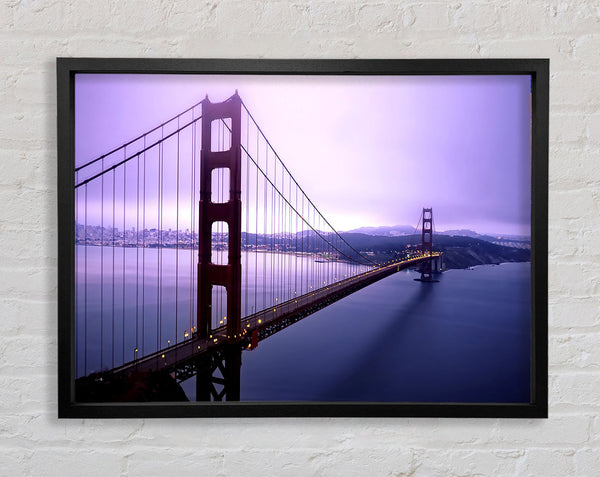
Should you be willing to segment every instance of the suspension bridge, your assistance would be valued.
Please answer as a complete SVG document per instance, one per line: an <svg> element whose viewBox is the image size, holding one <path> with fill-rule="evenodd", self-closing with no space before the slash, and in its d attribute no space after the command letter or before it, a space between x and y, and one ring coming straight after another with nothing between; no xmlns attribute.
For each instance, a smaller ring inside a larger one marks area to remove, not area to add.
<svg viewBox="0 0 600 477"><path fill-rule="evenodd" d="M90 377L105 382L134 375L168 372L179 382L197 375L197 400L239 400L239 373L242 349L255 349L259 342L326 306L400 270L418 267L422 281L434 281L433 274L441 270L442 253L433 251L433 210L424 207L416 231L421 223L421 246L387 260L355 249L330 224L289 171L236 91L232 97L221 103L211 103L208 97L162 124L95 159L75 165L76 231L76 317L75 330L76 378Z"/></svg>

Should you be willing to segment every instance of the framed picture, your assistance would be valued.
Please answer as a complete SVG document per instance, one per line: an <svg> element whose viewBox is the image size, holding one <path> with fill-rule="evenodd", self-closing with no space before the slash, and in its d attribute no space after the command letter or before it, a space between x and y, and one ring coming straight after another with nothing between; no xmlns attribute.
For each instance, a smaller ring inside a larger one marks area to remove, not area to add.
<svg viewBox="0 0 600 477"><path fill-rule="evenodd" d="M58 99L59 417L378 416L507 417L547 417L547 235L549 62L544 59L418 60L282 60L58 58L57 63Z"/></svg>

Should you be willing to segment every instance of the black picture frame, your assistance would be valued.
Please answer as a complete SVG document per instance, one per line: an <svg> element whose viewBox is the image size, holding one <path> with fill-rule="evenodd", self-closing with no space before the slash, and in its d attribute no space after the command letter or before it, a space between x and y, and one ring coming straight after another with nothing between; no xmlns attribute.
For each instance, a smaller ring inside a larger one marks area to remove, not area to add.
<svg viewBox="0 0 600 477"><path fill-rule="evenodd" d="M57 58L58 214L58 417L63 418L243 417L437 417L546 418L548 414L548 314L547 310L548 200L549 59L466 59L304 60L203 59ZM77 73L208 74L295 75L505 75L526 74L532 77L531 198L531 337L531 402L524 404L421 403L255 402L193 403L77 403L74 398L74 292L75 288L74 267L75 224L74 219L75 94L74 79Z"/></svg>

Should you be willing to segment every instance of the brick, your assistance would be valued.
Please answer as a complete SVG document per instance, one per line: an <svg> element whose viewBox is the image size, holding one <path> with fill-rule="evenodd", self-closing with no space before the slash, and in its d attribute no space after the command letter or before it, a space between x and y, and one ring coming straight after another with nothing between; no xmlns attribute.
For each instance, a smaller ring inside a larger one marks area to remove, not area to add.
<svg viewBox="0 0 600 477"><path fill-rule="evenodd" d="M42 475L50 477L66 477L86 475L92 477L102 477L108 475L121 475L126 463L125 457L119 453L109 451L90 449L64 449L60 451L60 459L56 458L56 449L39 449L34 452L30 463L32 475Z"/></svg>
<svg viewBox="0 0 600 477"><path fill-rule="evenodd" d="M56 180L56 167L52 165L48 158L48 154L40 151L26 151L20 150L0 149L0 187L3 185L13 188L21 188L25 186L36 188L43 188L47 189L55 186Z"/></svg>
<svg viewBox="0 0 600 477"><path fill-rule="evenodd" d="M3 323L3 336L6 337L23 334L40 335L40 334L49 335L54 334L56 327L56 321L48 319L56 312L57 306L56 302L47 300L35 301L28 298L19 299L1 294L2 299ZM39 319L33 320L23 320L24 316L40 317Z"/></svg>
<svg viewBox="0 0 600 477"><path fill-rule="evenodd" d="M570 70L575 67L576 63L573 58L572 53L571 37L563 35L550 38L541 35L537 36L525 35L509 28L506 32L509 36L498 38L490 38L483 36L479 40L481 47L481 55L485 57L491 57L508 58L512 57L521 58L550 58L551 72ZM531 28L535 26L521 13L516 12L511 18L511 26L521 20L526 24L525 28ZM523 3L515 4L513 8L518 9L523 8ZM552 91L550 100L554 101L554 91L552 82ZM568 93L560 91L560 95Z"/></svg>
<svg viewBox="0 0 600 477"><path fill-rule="evenodd" d="M576 32L580 34L584 32L596 32L600 21L596 5L592 2L585 2L569 3L556 0L552 2L548 2L548 24L552 33L564 32Z"/></svg>
<svg viewBox="0 0 600 477"><path fill-rule="evenodd" d="M582 251L585 256L589 258L600 255L600 227L596 226L594 227L583 231L583 235L582 238L583 242Z"/></svg>
<svg viewBox="0 0 600 477"><path fill-rule="evenodd" d="M0 447L0 462L2 462L2 467L0 471L1 476L8 476L31 475L31 458L33 454L33 451L28 449L4 447Z"/></svg>
<svg viewBox="0 0 600 477"><path fill-rule="evenodd" d="M541 35L535 34L545 29L548 15L548 5L543 2L531 2L518 4L515 2L507 2L499 6L499 23L506 29L508 37L512 37L523 38L526 45L528 41L541 41L550 40ZM538 22L531 22L531 18L536 18ZM547 43L556 43L551 41Z"/></svg>
<svg viewBox="0 0 600 477"><path fill-rule="evenodd" d="M163 31L176 32L188 32L190 20L193 18L197 28L212 27L216 26L217 13L219 2L211 1L187 2L179 2L165 9L163 13L164 17Z"/></svg>
<svg viewBox="0 0 600 477"><path fill-rule="evenodd" d="M91 420L82 426L81 421L73 420L69 420L64 423L64 431L61 438L73 445L77 445L85 447L92 443L109 446L126 444L130 446L144 444L147 448L152 446L151 440L147 439L139 439L140 431L144 424L142 420L138 419L132 419L130 420Z"/></svg>
<svg viewBox="0 0 600 477"><path fill-rule="evenodd" d="M145 2L142 0L134 0L126 2L121 2L116 5L111 13L110 27L112 31L119 32L158 32L164 27L168 27L167 16L170 10L169 5L159 2Z"/></svg>
<svg viewBox="0 0 600 477"><path fill-rule="evenodd" d="M50 211L56 207L56 194L55 189L36 189L26 186L24 182L22 187L11 190L0 186L0 199L5 207L3 216L3 220L8 230L13 230L17 227L31 230L37 227L38 232L45 222L50 220L51 215Z"/></svg>
<svg viewBox="0 0 600 477"><path fill-rule="evenodd" d="M214 429L208 448L213 449L225 449L236 434L240 440L246 440L255 439L255 448L276 449L285 451L295 448L316 448L323 446L339 445L340 440L348 437L344 431L348 427L340 423L331 422L329 426L316 436L314 431L320 427L318 420L297 420L275 419L276 424L281 430L280 435L270 432L273 420L264 421L251 419L233 420L205 420L206 429ZM186 424L182 423L166 429L161 422L151 420L144 425L140 432L140 439L151 439L156 445L161 446L169 445L170 441L174 446L199 444L202 438L198 435L195 440L190 441L180 429ZM163 432L157 431L163 426Z"/></svg>
<svg viewBox="0 0 600 477"><path fill-rule="evenodd" d="M81 0L73 2L65 2L65 14L63 18L63 27L65 30L97 32L98 36L102 36L102 33L111 30L113 19L119 14L119 8L123 4L117 4L113 5L109 2L105 2L89 0Z"/></svg>
<svg viewBox="0 0 600 477"><path fill-rule="evenodd" d="M17 149L30 146L37 147L52 148L56 144L54 134L50 137L46 137L45 132L46 127L44 115L40 113L44 111L38 107L32 110L27 111L22 105L17 110L10 113L4 112L0 112L0 139L3 143L3 146L9 149ZM53 127L52 131L56 130Z"/></svg>
<svg viewBox="0 0 600 477"><path fill-rule="evenodd" d="M596 474L600 468L600 449L587 447L579 450L574 454L575 472L576 475L587 476L592 476Z"/></svg>
<svg viewBox="0 0 600 477"><path fill-rule="evenodd" d="M36 229L36 223L32 222L31 226L24 226L22 231L17 230L20 224L10 224L6 226L3 234L6 245L13 248L0 252L1 263L6 267L19 268L28 266L33 258L38 260L43 256L45 261L41 262L55 267L56 261L55 253L56 247L55 233L49 233L43 230ZM32 247L38 247L36 252L32 252Z"/></svg>
<svg viewBox="0 0 600 477"><path fill-rule="evenodd" d="M551 103L554 105L574 105L587 108L596 108L600 103L600 71L576 71L575 68L563 71L552 72L551 83L552 92L551 95ZM576 78L581 86L577 88L572 87Z"/></svg>
<svg viewBox="0 0 600 477"><path fill-rule="evenodd" d="M32 299L36 299L47 298L55 292L56 286L53 282L56 275L54 267L45 269L17 268L4 268L0 267L0 291L2 295L9 296L13 298Z"/></svg>
<svg viewBox="0 0 600 477"><path fill-rule="evenodd" d="M600 144L600 114L590 114L587 118L588 125L587 130L587 136L590 143L596 145ZM598 180L600 180L600 174L597 173L593 176Z"/></svg>
<svg viewBox="0 0 600 477"><path fill-rule="evenodd" d="M595 216L600 208L600 196L597 192L594 187L587 186L577 190L551 192L549 195L549 209L553 217L568 219L576 219L589 217L590 219Z"/></svg>
<svg viewBox="0 0 600 477"><path fill-rule="evenodd" d="M454 14L454 8L445 2L415 3L409 7L409 10L416 20L410 26L419 32L433 30L437 31L442 30L452 29L451 13Z"/></svg>
<svg viewBox="0 0 600 477"><path fill-rule="evenodd" d="M45 397L39 392L40 384L40 380L39 376L33 379L21 370L21 373L6 375L0 374L0 383L3 398L0 402L0 408L5 416L9 416L23 413L26 414L37 413L42 412L46 404Z"/></svg>
<svg viewBox="0 0 600 477"><path fill-rule="evenodd" d="M597 413L595 413L593 417L593 419L591 427L591 435L592 437L589 444L597 447L597 446L600 442L600 419L597 415Z"/></svg>
<svg viewBox="0 0 600 477"><path fill-rule="evenodd" d="M518 470L518 475L574 475L575 466L574 457L574 452L570 450L531 449L526 454L523 464Z"/></svg>
<svg viewBox="0 0 600 477"><path fill-rule="evenodd" d="M596 296L600 291L599 285L600 278L595 275L593 264L584 262L580 263L556 263L552 261L548 264L549 287L549 292L558 292L573 297L585 298L587 296ZM574 317L575 321L581 317Z"/></svg>
<svg viewBox="0 0 600 477"><path fill-rule="evenodd" d="M276 473L278 469L283 469L286 475L294 476L313 475L326 476L349 475L367 475L371 474L380 475L409 475L414 469L414 465L411 451L394 448L381 449L377 448L361 449L360 453L348 449L335 452L315 448L311 449L295 449L285 454L269 454L267 450L249 450L243 449L235 453L225 453L224 464L224 471L226 475L240 468L244 468L246 475L255 476ZM258 461L265 462L262 469L253 468L245 463Z"/></svg>
<svg viewBox="0 0 600 477"><path fill-rule="evenodd" d="M13 14L14 29L34 32L43 31L55 31L61 28L65 14L65 3L48 0L42 0L37 2L16 2L12 8Z"/></svg>
<svg viewBox="0 0 600 477"><path fill-rule="evenodd" d="M585 231L575 225L579 221L564 219L560 225L556 225L551 228L549 232L548 243L550 257L555 258L560 258L568 255L574 259L578 257L581 259L584 258L584 235Z"/></svg>
<svg viewBox="0 0 600 477"><path fill-rule="evenodd" d="M600 389L600 373L570 373L554 374L551 379L549 388L554 402L558 404L569 405L570 409L579 406L585 406L589 408L598 408L600 405L600 395L597 390Z"/></svg>
<svg viewBox="0 0 600 477"><path fill-rule="evenodd" d="M579 63L581 68L587 68L598 69L598 61L597 53L600 46L600 35L596 34L591 35L579 35L573 42L573 56Z"/></svg>
<svg viewBox="0 0 600 477"><path fill-rule="evenodd" d="M29 62L27 58L37 57L39 58L44 57L46 72L48 75L52 74L54 58L58 56L64 56L66 53L67 38L55 38L31 34L26 35L12 33L2 35L0 45L0 54L3 60L2 62L4 67L13 67L10 74L16 76L23 67L35 67L36 69L40 67L39 62ZM17 103L12 103L15 107Z"/></svg>
<svg viewBox="0 0 600 477"><path fill-rule="evenodd" d="M590 418L586 416L571 416L553 415L548 420L540 421L526 421L527 425L519 421L501 420L493 434L493 442L498 446L513 448L533 447L549 445L554 446L570 446L585 443L589 438L589 428ZM551 399L556 401L556 396L552 393Z"/></svg>
<svg viewBox="0 0 600 477"><path fill-rule="evenodd" d="M4 361L14 363L9 367L3 367L0 371L0 376L23 376L25 372L29 376L37 376L50 373L54 371L57 357L56 349L56 338L44 335L38 335L24 334L16 336L4 338L0 344L0 356Z"/></svg>
<svg viewBox="0 0 600 477"><path fill-rule="evenodd" d="M20 109L26 121L35 120L35 113L40 111L40 105L49 105L53 107L56 101L55 71L25 69L16 75L14 87L12 92L15 96L15 100L23 105ZM26 107L30 105L36 105L33 107Z"/></svg>
<svg viewBox="0 0 600 477"><path fill-rule="evenodd" d="M572 261L584 261L594 257L600 255L600 227L594 224L585 223L585 218L581 219L567 219L561 220L559 224L554 225L550 228L549 237L549 252L551 258L556 258L563 257L568 255Z"/></svg>
<svg viewBox="0 0 600 477"><path fill-rule="evenodd" d="M525 36L547 36L548 31L555 35L560 34L594 32L598 22L597 13L590 2L571 3L559 1L540 1L523 3L509 2L502 8L506 27L515 32ZM537 21L530 21L533 17Z"/></svg>
<svg viewBox="0 0 600 477"><path fill-rule="evenodd" d="M426 449L417 451L418 462L416 475L457 475L464 476L477 475L512 476L517 475L517 469L527 450L496 450L492 449L480 450L459 450L453 449L441 451Z"/></svg>
<svg viewBox="0 0 600 477"><path fill-rule="evenodd" d="M587 138L586 123L586 117L584 114L570 113L571 114L564 113L560 114L553 114L550 121L549 130L550 141L554 143L569 143L582 142Z"/></svg>
<svg viewBox="0 0 600 477"><path fill-rule="evenodd" d="M434 32L425 32L422 34L428 36L426 40L420 39L421 33L416 36L409 34L404 34L394 40L392 44L395 53L394 57L423 58L456 57L460 55L467 58L475 58L480 57L479 44L475 39L467 37L461 37L454 39L440 38L438 34ZM361 49L366 48L372 56L384 58L389 57L384 49L383 51L379 42L375 40L361 42ZM427 43L428 47L426 53L421 53L421 46L423 42Z"/></svg>
<svg viewBox="0 0 600 477"><path fill-rule="evenodd" d="M223 475L228 475L236 469L244 469L245 473L250 476L259 476L261 471L257 468L253 468L247 463L255 461L263 462L263 474L270 474L280 469L290 476L299 476L305 473L309 475L324 475L325 470L322 465L323 461L327 459L332 453L326 450L312 449L291 450L284 453L276 453L265 459L266 453L263 451L241 449L236 452L226 452L224 458Z"/></svg>
<svg viewBox="0 0 600 477"><path fill-rule="evenodd" d="M224 463L224 453L217 451L207 451L200 449L171 449L169 459L165 458L164 448L145 447L137 450L126 458L126 475L171 475L176 465L178 476L182 477L204 475L228 475L223 473ZM249 465L246 463L235 468L240 471ZM246 470L243 475L251 475Z"/></svg>
<svg viewBox="0 0 600 477"><path fill-rule="evenodd" d="M462 4L458 4L453 11L450 6L450 14L459 32L472 33L477 30L484 28L489 36L496 36L504 32L506 27L500 21L500 12L502 8L494 3L480 2L470 2Z"/></svg>
<svg viewBox="0 0 600 477"><path fill-rule="evenodd" d="M382 33L385 32L395 32L402 27L403 19L403 12L398 4L364 4L358 8L357 15L357 21L361 29L372 32Z"/></svg>
<svg viewBox="0 0 600 477"><path fill-rule="evenodd" d="M268 2L263 4L262 8L253 10L253 17L251 21L254 23L254 29L261 32L276 33L280 24L285 23L291 32L306 28L310 25L310 15L307 10L303 10L296 5L291 5L286 2Z"/></svg>
<svg viewBox="0 0 600 477"><path fill-rule="evenodd" d="M600 333L590 333L578 334L570 333L551 336L549 342L549 362L550 366L565 367L589 370L591 371L600 369L600 348L598 345L600 342Z"/></svg>
<svg viewBox="0 0 600 477"><path fill-rule="evenodd" d="M310 6L311 25L319 31L336 32L345 32L356 24L356 8L349 2L312 2Z"/></svg>
<svg viewBox="0 0 600 477"><path fill-rule="evenodd" d="M69 38L65 46L66 56L93 56L93 52L106 50L109 45L119 51L121 57L171 57L183 56L183 52L179 51L179 39L175 38L167 38L157 33L150 38L143 40L136 33L132 33L127 35L121 36L110 41L102 37L77 37Z"/></svg>
<svg viewBox="0 0 600 477"><path fill-rule="evenodd" d="M570 297L556 301L552 301L549 306L549 326L552 328L564 328L575 329L578 327L597 327L600 323L600 310L597 297L585 296L581 298L574 298Z"/></svg>
<svg viewBox="0 0 600 477"><path fill-rule="evenodd" d="M550 177L550 183L555 191L561 189L566 185L572 189L579 189L583 187L587 184L596 184L600 179L600 161L596 160L600 151L597 149L587 146L581 147L556 147L551 150L549 159ZM591 142L595 140L596 135L595 131L596 125L594 124L595 118L591 114L587 121L587 134Z"/></svg>

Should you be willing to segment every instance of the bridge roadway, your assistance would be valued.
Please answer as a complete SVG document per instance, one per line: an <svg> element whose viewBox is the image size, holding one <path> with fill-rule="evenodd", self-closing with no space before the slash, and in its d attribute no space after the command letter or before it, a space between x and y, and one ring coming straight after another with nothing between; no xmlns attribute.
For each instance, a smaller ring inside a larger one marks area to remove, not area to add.
<svg viewBox="0 0 600 477"><path fill-rule="evenodd" d="M356 291L399 271L415 266L425 261L438 257L440 253L435 252L431 255L420 255L405 260L388 263L363 273L334 283L241 319L241 334L232 337L226 335L226 326L215 328L209 338L199 338L194 334L187 340L105 372L104 375L126 374L164 370L172 371L221 348L233 344L251 349L257 345L259 341L268 337L326 306Z"/></svg>

